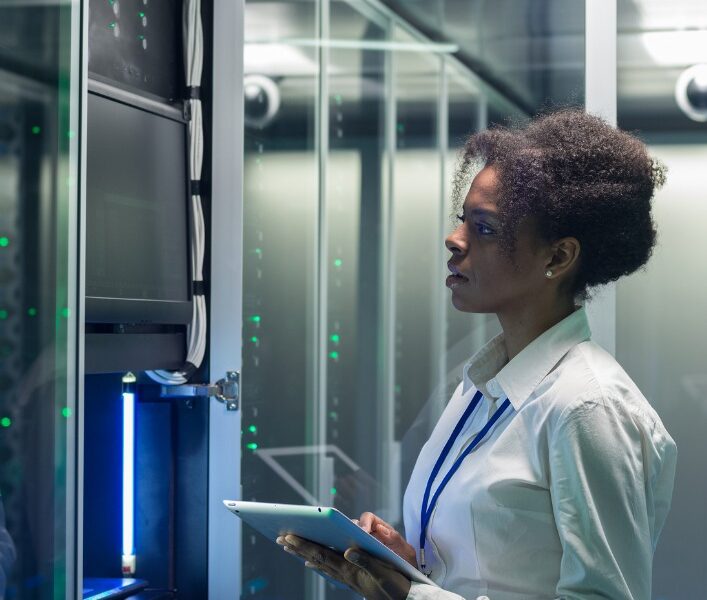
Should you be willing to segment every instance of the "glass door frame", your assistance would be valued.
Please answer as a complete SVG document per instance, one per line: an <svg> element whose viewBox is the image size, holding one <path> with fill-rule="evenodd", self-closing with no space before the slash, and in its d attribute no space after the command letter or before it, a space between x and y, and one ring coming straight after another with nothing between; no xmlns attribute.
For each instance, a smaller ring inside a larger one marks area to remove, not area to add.
<svg viewBox="0 0 707 600"><path fill-rule="evenodd" d="M213 81L212 173L211 220L210 347L209 351L210 381L216 381L224 377L228 371L240 371L242 365L241 344L242 336L243 222L244 118L243 67L245 0L215 0L213 4ZM241 522L222 505L223 499L241 499L241 410L229 411L223 403L211 397L209 406L208 517L208 599L213 600L238 596L241 588Z"/></svg>
<svg viewBox="0 0 707 600"><path fill-rule="evenodd" d="M613 126L617 126L617 0L585 0L585 103L586 111L604 118ZM593 339L613 355L616 351L616 283L611 283L598 290L587 304L587 312Z"/></svg>

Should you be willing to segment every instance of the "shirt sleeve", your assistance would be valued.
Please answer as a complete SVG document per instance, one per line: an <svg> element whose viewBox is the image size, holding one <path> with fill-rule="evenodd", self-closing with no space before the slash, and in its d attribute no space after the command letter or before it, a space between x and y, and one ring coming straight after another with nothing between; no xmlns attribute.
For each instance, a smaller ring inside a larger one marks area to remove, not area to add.
<svg viewBox="0 0 707 600"><path fill-rule="evenodd" d="M651 426L630 412L624 401L602 399L587 402L561 416L550 443L550 486L554 515L563 551L556 596L568 600L611 598L631 600L651 600L651 573L657 508L664 513L672 492L672 474L667 472L674 468L674 444L668 436L656 438L651 432ZM656 489L656 483L670 480L669 489Z"/></svg>
<svg viewBox="0 0 707 600"><path fill-rule="evenodd" d="M465 600L463 597L455 593L443 590L438 587L426 584L412 582L408 595L405 600Z"/></svg>

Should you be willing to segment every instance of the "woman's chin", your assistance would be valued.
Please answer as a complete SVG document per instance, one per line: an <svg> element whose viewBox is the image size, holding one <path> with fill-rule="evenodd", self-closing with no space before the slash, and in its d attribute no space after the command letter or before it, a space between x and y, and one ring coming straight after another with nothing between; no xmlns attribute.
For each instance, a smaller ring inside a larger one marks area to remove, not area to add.
<svg viewBox="0 0 707 600"><path fill-rule="evenodd" d="M491 313L495 311L492 308L477 300L471 299L455 291L452 291L451 300L453 307L460 312L477 313Z"/></svg>
<svg viewBox="0 0 707 600"><path fill-rule="evenodd" d="M458 292L452 291L451 300L453 307L457 310L463 312L476 312L475 310L474 303L470 302L468 298L465 298L460 294Z"/></svg>

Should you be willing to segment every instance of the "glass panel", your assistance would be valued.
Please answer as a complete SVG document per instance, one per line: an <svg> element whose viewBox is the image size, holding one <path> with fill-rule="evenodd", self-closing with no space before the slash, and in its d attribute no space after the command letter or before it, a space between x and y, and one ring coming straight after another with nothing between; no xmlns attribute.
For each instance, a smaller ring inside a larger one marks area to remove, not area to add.
<svg viewBox="0 0 707 600"><path fill-rule="evenodd" d="M500 328L494 316L460 314L452 308L444 282L448 255L443 240L452 228L450 192L457 155L469 134L490 124L528 118L521 107L448 54L450 47L437 47L378 4L362 0L264 3L251 0L246 5L246 74L271 77L280 93L280 107L275 116L256 119L250 110L266 115L270 84L257 79L251 93L246 85L244 328L244 421L243 498L251 500L334 505L352 518L369 509L401 527L402 495L417 454L461 377L461 365ZM323 582L272 544L246 528L243 536L244 596L349 599L355 596Z"/></svg>
<svg viewBox="0 0 707 600"><path fill-rule="evenodd" d="M707 225L707 208L704 202L703 172L707 154L707 137L696 143L676 143L650 146L650 153L668 165L666 186L655 195L653 213L658 233L658 244L644 271L617 282L617 358L658 413L678 447L678 463L671 510L656 549L653 580L654 598L688 598L705 596L707 579L703 566L707 557L707 524L702 516L707 502L707 480L704 476L705 432L707 425L707 372L704 364L707 353L707 342L704 335L704 308L707 302L707 269L702 252L706 249L704 232Z"/></svg>
<svg viewBox="0 0 707 600"><path fill-rule="evenodd" d="M311 456L298 450L310 444L313 437L314 384L317 283L318 156L315 151L318 90L318 48L286 43L282 40L317 38L316 2L306 2L247 2L245 17L244 87L245 91L243 359L242 376L243 410L242 461L243 499L300 504L314 502L310 493L314 475ZM305 568L244 524L242 539L243 554L242 597L269 598L290 598L294 589L304 590ZM272 448L284 449L284 456L268 456Z"/></svg>
<svg viewBox="0 0 707 600"><path fill-rule="evenodd" d="M324 202L326 217L326 396L324 400L325 441L333 452L327 452L320 464L322 500L332 504L351 517L380 505L381 495L377 442L380 438L380 423L374 418L379 402L380 351L378 347L382 321L380 303L382 267L380 260L384 240L379 227L382 211L387 198L385 187L385 86L386 52L366 44L385 41L388 27L384 20L372 21L345 2L335 1L330 4L330 36L332 40L352 40L360 46L351 48L332 47L329 52L328 100L329 126Z"/></svg>
<svg viewBox="0 0 707 600"><path fill-rule="evenodd" d="M442 200L442 157L439 144L439 113L443 100L440 87L443 64L442 55L429 52L396 52L394 56L393 78L396 107L395 133L396 137L393 176L393 220L394 344L394 377L391 440L386 440L391 446L389 460L403 460L403 467L392 480L398 489L391 489L389 510L392 523L401 526L402 495L417 454L410 446L410 437L404 438L422 408L435 391L441 397L441 390L436 390L442 357L442 323L440 310L444 297L444 276L442 222L444 206ZM395 32L396 42L411 43L418 40L398 27Z"/></svg>
<svg viewBox="0 0 707 600"><path fill-rule="evenodd" d="M380 302L382 269L380 258L385 239L380 230L381 213L387 199L385 188L385 94L386 52L372 45L386 39L388 26L380 17L374 21L345 2L335 1L330 4L330 38L336 41L354 41L354 48L332 47L329 52L328 86L328 152L326 157L324 205L326 238L325 255L326 317L325 396L321 399L324 427L322 439L327 445L327 451L319 454L320 501L336 507L349 516L356 517L364 511L381 506L383 492L378 447L381 436L381 421L375 417L380 397L379 385L381 365L380 333L383 321ZM354 594L327 585L326 598L357 598Z"/></svg>
<svg viewBox="0 0 707 600"><path fill-rule="evenodd" d="M704 260L707 207L704 201L704 170L707 157L707 131L705 127L705 86L700 77L700 65L707 62L707 14L704 3L684 0L668 4L643 0L618 0L618 49L617 114L619 128L636 133L649 145L649 153L667 165L666 185L654 196L652 213L657 231L657 245L644 270L619 281L616 288L617 304L616 353L619 361L655 409L678 447L677 467L671 508L655 550L653 566L653 598L665 600L706 596L707 591L707 522L703 516L707 498L704 458L707 447L704 434L707 423L707 382L704 308L707 303L707 264Z"/></svg>
<svg viewBox="0 0 707 600"><path fill-rule="evenodd" d="M75 598L75 496L76 342L78 133L80 18L79 2L25 3L0 3L0 225L0 469L0 597L30 599Z"/></svg>

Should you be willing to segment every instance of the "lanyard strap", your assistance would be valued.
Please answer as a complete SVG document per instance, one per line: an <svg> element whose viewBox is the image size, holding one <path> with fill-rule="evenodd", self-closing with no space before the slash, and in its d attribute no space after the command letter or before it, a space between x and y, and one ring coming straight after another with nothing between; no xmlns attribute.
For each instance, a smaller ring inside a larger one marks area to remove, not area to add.
<svg viewBox="0 0 707 600"><path fill-rule="evenodd" d="M425 566L424 550L426 538L426 532L433 510L442 491L464 460L479 444L502 415L511 403L508 397L494 413L489 420L464 451L456 460L441 482L428 504L429 497L431 492L432 485L453 445L470 416L478 405L482 397L482 393L478 390L469 405L458 422L435 464L428 480L423 499L421 514L420 555L420 565L423 570Z"/></svg>

